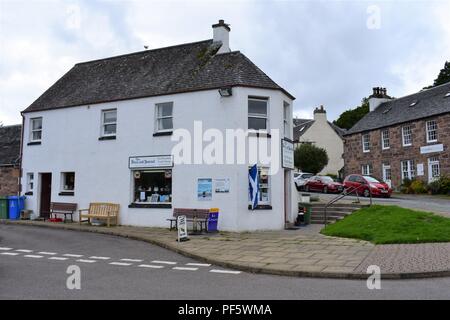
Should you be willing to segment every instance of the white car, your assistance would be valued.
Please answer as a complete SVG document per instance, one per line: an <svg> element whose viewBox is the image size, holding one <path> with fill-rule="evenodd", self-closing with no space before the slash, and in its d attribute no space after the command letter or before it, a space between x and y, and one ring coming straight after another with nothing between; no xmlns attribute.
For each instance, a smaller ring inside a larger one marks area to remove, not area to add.
<svg viewBox="0 0 450 320"><path fill-rule="evenodd" d="M311 173L302 172L298 173L294 173L294 182L297 189L298 190L304 189L303 188L307 180L313 176L315 176Z"/></svg>

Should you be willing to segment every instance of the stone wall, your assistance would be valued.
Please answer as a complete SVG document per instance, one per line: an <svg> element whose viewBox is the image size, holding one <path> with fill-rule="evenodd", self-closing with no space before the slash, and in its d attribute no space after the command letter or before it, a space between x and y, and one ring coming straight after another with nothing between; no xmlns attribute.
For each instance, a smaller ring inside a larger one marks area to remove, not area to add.
<svg viewBox="0 0 450 320"><path fill-rule="evenodd" d="M0 196L16 195L19 191L18 179L19 171L17 168L9 167L0 167Z"/></svg>

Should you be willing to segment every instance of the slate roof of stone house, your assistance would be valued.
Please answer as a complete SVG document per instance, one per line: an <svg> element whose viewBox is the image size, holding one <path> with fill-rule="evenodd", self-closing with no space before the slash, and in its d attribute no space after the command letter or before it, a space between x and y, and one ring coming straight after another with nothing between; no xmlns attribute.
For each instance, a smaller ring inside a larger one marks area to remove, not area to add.
<svg viewBox="0 0 450 320"><path fill-rule="evenodd" d="M0 127L0 166L6 166L15 165L19 164L20 152L21 130L21 125L14 125L10 126L6 126Z"/></svg>
<svg viewBox="0 0 450 320"><path fill-rule="evenodd" d="M420 91L420 92L392 100L381 104L373 111L367 114L349 130L347 131L346 135L372 130L416 120L450 112L450 96L445 97L450 91L450 81L448 83L428 89ZM411 106L414 102L416 104Z"/></svg>
<svg viewBox="0 0 450 320"><path fill-rule="evenodd" d="M244 55L238 51L216 54L222 42L215 42L211 39L203 41L139 52L77 64L27 108L23 112L28 112L91 104L187 92L218 88L226 86L245 86L280 90L293 99L295 98L278 85Z"/></svg>
<svg viewBox="0 0 450 320"><path fill-rule="evenodd" d="M294 119L294 124L293 133L294 141L298 141L301 136L310 128L315 121L316 120L310 119ZM328 123L338 135L342 138L346 131L347 130L343 129L328 121Z"/></svg>

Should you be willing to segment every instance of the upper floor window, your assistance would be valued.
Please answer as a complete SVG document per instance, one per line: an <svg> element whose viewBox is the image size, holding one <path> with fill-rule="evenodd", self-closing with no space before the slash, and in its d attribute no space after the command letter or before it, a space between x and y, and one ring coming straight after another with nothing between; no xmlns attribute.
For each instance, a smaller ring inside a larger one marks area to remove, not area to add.
<svg viewBox="0 0 450 320"><path fill-rule="evenodd" d="M114 136L116 135L117 123L117 109L112 109L108 110L103 110L102 113L102 136Z"/></svg>
<svg viewBox="0 0 450 320"><path fill-rule="evenodd" d="M160 132L161 131L171 131L173 128L173 102L167 102L165 103L160 103L156 104L156 131Z"/></svg>
<svg viewBox="0 0 450 320"><path fill-rule="evenodd" d="M402 138L403 146L411 146L412 144L412 133L411 126L407 125L409 126L406 126L402 127Z"/></svg>
<svg viewBox="0 0 450 320"><path fill-rule="evenodd" d="M249 98L248 103L248 129L261 130L268 130L268 100L259 98Z"/></svg>
<svg viewBox="0 0 450 320"><path fill-rule="evenodd" d="M388 129L381 131L381 135L382 149L385 150L390 148L390 142L389 131Z"/></svg>
<svg viewBox="0 0 450 320"><path fill-rule="evenodd" d="M290 117L290 105L286 102L284 102L283 105L283 113L284 131L284 136L288 138L292 137L291 136L291 127L290 125L291 121L289 121Z"/></svg>
<svg viewBox="0 0 450 320"><path fill-rule="evenodd" d="M431 120L426 122L426 129L427 141L428 143L432 142L436 142L438 138L437 135L437 123L435 120Z"/></svg>
<svg viewBox="0 0 450 320"><path fill-rule="evenodd" d="M30 134L30 141L33 142L37 142L41 141L42 135L42 117L38 117L40 118L32 118L30 121L30 129L31 127Z"/></svg>
<svg viewBox="0 0 450 320"><path fill-rule="evenodd" d="M363 152L370 152L370 137L369 133L367 133L362 135L362 140Z"/></svg>

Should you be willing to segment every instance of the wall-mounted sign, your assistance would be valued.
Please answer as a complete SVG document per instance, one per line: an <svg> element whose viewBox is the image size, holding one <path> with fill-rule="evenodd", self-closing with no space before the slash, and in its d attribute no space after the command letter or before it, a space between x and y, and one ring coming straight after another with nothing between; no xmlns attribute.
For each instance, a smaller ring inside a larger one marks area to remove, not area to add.
<svg viewBox="0 0 450 320"><path fill-rule="evenodd" d="M443 145L444 144L437 144L433 145L425 146L420 147L420 153L423 154L438 152L442 152L444 150Z"/></svg>
<svg viewBox="0 0 450 320"><path fill-rule="evenodd" d="M228 178L225 178L221 179L214 179L214 191L217 193L229 193L230 191L230 179Z"/></svg>
<svg viewBox="0 0 450 320"><path fill-rule="evenodd" d="M187 223L186 216L182 215L177 217L177 222L178 238L178 242L184 241L188 240Z"/></svg>
<svg viewBox="0 0 450 320"><path fill-rule="evenodd" d="M418 163L417 166L417 176L423 176L424 174L424 164L422 163Z"/></svg>
<svg viewBox="0 0 450 320"><path fill-rule="evenodd" d="M134 157L130 157L129 160L129 169L148 168L174 167L173 166L173 156L171 155L163 155L161 156L150 156Z"/></svg>
<svg viewBox="0 0 450 320"><path fill-rule="evenodd" d="M294 147L293 142L283 139L281 141L282 165L283 168L294 169Z"/></svg>
<svg viewBox="0 0 450 320"><path fill-rule="evenodd" d="M212 199L212 179L210 178L200 178L198 179L197 190L197 199L201 201L211 201Z"/></svg>

